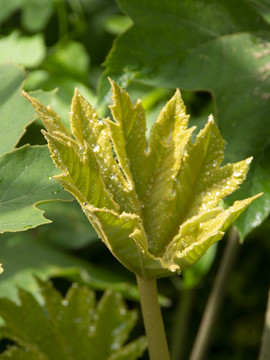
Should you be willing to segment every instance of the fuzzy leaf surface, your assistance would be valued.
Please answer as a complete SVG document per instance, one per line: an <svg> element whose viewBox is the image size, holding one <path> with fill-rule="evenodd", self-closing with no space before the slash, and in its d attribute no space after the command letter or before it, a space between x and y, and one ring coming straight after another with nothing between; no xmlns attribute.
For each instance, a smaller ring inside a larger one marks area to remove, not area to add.
<svg viewBox="0 0 270 360"><path fill-rule="evenodd" d="M253 200L257 199L261 194L234 204L226 210L217 205L227 196L234 192L245 179L251 158L232 164L221 166L224 156L224 142L212 116L193 142L191 136L194 128L188 128L188 118L179 90L165 106L152 127L148 145L145 138L146 121L140 101L133 105L127 93L112 81L113 103L111 110L114 120L106 119L99 120L96 112L76 90L73 98L71 110L71 135L60 121L59 117L50 107L46 107L37 100L26 95L44 122L47 132L44 132L54 163L62 172L56 177L64 187L76 197L85 213L102 240L118 260L130 270L140 276L153 278L170 275L173 271L179 272L197 262L212 244L221 239L225 230Z"/></svg>
<svg viewBox="0 0 270 360"><path fill-rule="evenodd" d="M126 346L125 343L136 321L136 313L127 309L120 295L111 291L105 293L97 305L94 292L85 287L72 286L64 298L48 283L39 280L39 286L45 303L43 308L31 294L23 290L19 291L20 306L4 298L0 299L1 308L0 315L4 318L5 324L0 330L2 334L16 342L21 347L13 346L6 352L0 355L1 360L13 358L17 356L24 360L30 352L30 357L43 360L70 359L91 360L97 359L104 360L122 358L117 356L122 350L126 349L131 359L135 359L143 353L146 347L146 340L142 338L135 340Z"/></svg>
<svg viewBox="0 0 270 360"><path fill-rule="evenodd" d="M100 99L105 98L109 90L108 75L125 87L131 79L151 85L190 90L206 90L212 94L216 107L216 120L222 135L227 142L226 161L235 162L250 156L255 158L245 185L238 192L236 196L241 198L250 196L257 192L265 192L264 196L250 206L238 222L237 226L243 238L266 218L270 211L269 172L269 145L270 133L268 121L270 90L269 64L270 58L270 24L249 3L243 0L238 1L236 8L233 0L201 0L176 2L172 0L164 2L141 0L119 0L120 7L133 20L133 26L118 38L106 60L106 68L100 87ZM233 197L230 202L237 199Z"/></svg>

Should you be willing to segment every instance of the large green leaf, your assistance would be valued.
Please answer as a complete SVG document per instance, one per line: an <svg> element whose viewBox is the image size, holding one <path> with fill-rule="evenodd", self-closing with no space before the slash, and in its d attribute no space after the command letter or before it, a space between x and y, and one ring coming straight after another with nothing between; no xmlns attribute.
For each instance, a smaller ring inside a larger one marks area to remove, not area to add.
<svg viewBox="0 0 270 360"><path fill-rule="evenodd" d="M70 195L57 183L53 177L57 172L50 159L47 146L37 147L24 146L0 157L0 232L11 231L23 231L41 224L49 223L51 221L43 217L43 211L39 210L35 205L39 202L58 199L63 200L71 200Z"/></svg>
<svg viewBox="0 0 270 360"><path fill-rule="evenodd" d="M26 76L22 68L16 66L10 63L8 63L0 66L0 120L0 155L11 150L18 142L24 133L26 126L35 120L36 115L32 108L23 96L21 96L21 92L22 84L26 77ZM45 93L41 91L37 91L32 94L41 100L42 102L49 103L54 92Z"/></svg>
<svg viewBox="0 0 270 360"><path fill-rule="evenodd" d="M268 123L270 88L269 65L270 25L244 0L237 1L237 7L233 0L211 0L178 1L170 0L165 2L141 0L119 0L120 7L134 20L134 25L117 39L106 61L106 70L100 83L100 97L105 99L109 89L107 75L125 85L132 79L151 85L192 90L209 90L215 99L218 125L223 136L227 142L226 161L236 161L252 155L254 159L249 176L244 187L237 193L238 197L250 196L255 191L262 191L266 194L248 209L237 225L243 238L269 214L270 209L269 174L269 141L270 135Z"/></svg>
<svg viewBox="0 0 270 360"><path fill-rule="evenodd" d="M109 291L105 293L97 305L95 303L95 294L85 287L72 286L64 298L48 283L38 281L45 303L44 307L39 304L31 294L23 290L19 291L20 306L4 298L0 299L0 315L5 319L5 324L0 330L3 335L16 342L18 346L14 345L0 355L0 360L11 359L30 359L43 360L72 359L89 360L93 359L108 360L124 359L123 354L129 359L134 360L141 356L146 348L146 339L141 337L126 345L125 344L136 321L136 312L127 309L120 295Z"/></svg>
<svg viewBox="0 0 270 360"><path fill-rule="evenodd" d="M113 120L107 119L99 120L96 112L76 90L73 98L70 115L72 136L61 122L59 117L50 107L46 107L36 99L25 94L40 116L47 130L44 134L48 142L54 164L62 171L56 177L67 190L76 197L85 213L100 237L120 262L137 275L151 278L169 275L173 272L179 272L197 262L211 245L222 238L225 230L243 211L249 204L262 194L241 201L237 201L225 211L219 204L222 199L236 190L246 177L251 158L233 164L221 165L224 155L224 142L211 115L204 129L200 131L194 144L191 140L191 135L194 128L187 129L188 119L179 90L165 106L152 128L148 146L146 142L146 121L140 100L134 107L127 93L112 81L114 104L111 108Z"/></svg>

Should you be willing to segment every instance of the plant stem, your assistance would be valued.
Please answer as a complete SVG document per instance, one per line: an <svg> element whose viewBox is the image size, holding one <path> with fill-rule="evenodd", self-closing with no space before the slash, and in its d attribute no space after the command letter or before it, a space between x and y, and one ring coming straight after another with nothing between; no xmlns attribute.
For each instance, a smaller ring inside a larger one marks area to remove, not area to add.
<svg viewBox="0 0 270 360"><path fill-rule="evenodd" d="M185 343L186 343L189 325L189 321L194 298L194 290L190 289L179 292L179 297L176 309L174 316L174 324L172 334L171 345L170 347L172 360L179 360L183 359L185 355L186 349Z"/></svg>
<svg viewBox="0 0 270 360"><path fill-rule="evenodd" d="M137 276L137 281L140 297L142 311L144 323L148 344L148 348L150 360L170 360L170 358L161 312L160 307L158 301L158 295L156 283L156 279L148 279Z"/></svg>
<svg viewBox="0 0 270 360"><path fill-rule="evenodd" d="M214 284L207 303L195 342L191 353L190 360L203 360L206 356L209 346L211 336L214 324L225 294L227 282L235 260L239 247L239 239L237 230L234 226L231 230L221 262Z"/></svg>

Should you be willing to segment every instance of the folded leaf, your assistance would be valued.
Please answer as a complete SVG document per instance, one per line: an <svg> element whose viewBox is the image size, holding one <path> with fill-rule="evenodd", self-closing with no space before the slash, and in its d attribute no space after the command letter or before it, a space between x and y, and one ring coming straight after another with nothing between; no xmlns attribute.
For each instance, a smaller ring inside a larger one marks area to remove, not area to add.
<svg viewBox="0 0 270 360"><path fill-rule="evenodd" d="M180 226L179 233L174 238L166 249L163 258L168 258L169 263L173 262L179 266L178 270L186 268L199 260L201 257L213 243L221 239L225 231L245 209L251 202L261 195L255 195L257 196L240 201L236 201L234 205L225 210L219 207L206 212L200 213L200 214L189 219Z"/></svg>
<svg viewBox="0 0 270 360"><path fill-rule="evenodd" d="M219 204L222 199L236 190L245 178L251 158L232 164L221 165L224 155L224 141L211 115L204 129L198 135L194 144L190 139L194 128L188 128L188 118L179 90L165 106L152 128L148 145L146 141L146 123L144 111L140 101L133 105L127 93L111 80L113 91L112 120L108 119L99 120L96 113L76 89L71 108L71 135L59 123L59 119L50 108L44 108L38 101L27 96L34 106L43 120L47 130L45 136L48 141L52 159L62 173L56 177L66 189L76 197L85 213L102 240L118 260L130 270L140 276L151 278L167 276L176 271L180 273L185 268L197 262L211 245L222 238L225 230L258 195L235 203L225 211Z"/></svg>
<svg viewBox="0 0 270 360"><path fill-rule="evenodd" d="M146 124L145 113L140 100L139 99L134 107L128 94L114 82L111 82L113 93L113 97L114 105L110 107L113 117L115 121L107 120L108 127L109 127L114 148L121 167L131 187L135 187L139 199L143 199L145 189L147 168L144 166L146 157Z"/></svg>
<svg viewBox="0 0 270 360"><path fill-rule="evenodd" d="M144 276L150 275L155 277L156 275L163 276L170 274L167 267L162 270L161 263L162 259L155 258L148 250L148 242L140 218L134 214L121 213L120 215L112 211L94 208L90 206L85 206L84 211L93 225L102 240L119 261L133 272Z"/></svg>

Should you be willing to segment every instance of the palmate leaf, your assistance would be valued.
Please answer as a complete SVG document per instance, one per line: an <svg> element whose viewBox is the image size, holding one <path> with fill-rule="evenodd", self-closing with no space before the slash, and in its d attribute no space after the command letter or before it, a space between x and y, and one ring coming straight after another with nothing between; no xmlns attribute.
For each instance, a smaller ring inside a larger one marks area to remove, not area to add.
<svg viewBox="0 0 270 360"><path fill-rule="evenodd" d="M112 81L114 104L111 108L113 120L107 119L99 120L96 113L76 90L72 101L71 122L72 137L68 132L52 109L44 107L39 101L26 95L42 119L47 130L44 134L48 142L52 160L63 173L56 177L66 189L74 195L101 238L116 257L129 269L140 276L153 278L169 275L176 271L179 272L197 261L213 243L221 239L226 229L258 195L235 203L225 211L219 204L222 199L236 190L245 178L251 158L232 164L221 165L224 154L224 142L211 116L204 129L198 135L194 144L190 139L194 128L188 128L188 117L185 112L185 107L178 90L162 111L152 128L148 145L145 134L145 115L140 100L133 106L127 93Z"/></svg>
<svg viewBox="0 0 270 360"><path fill-rule="evenodd" d="M38 280L45 306L40 305L32 295L24 290L19 290L20 305L4 298L0 298L0 315L5 320L5 325L0 328L0 333L17 343L0 355L0 360L13 359L57 360L55 359L104 360L126 359L135 359L142 355L146 347L146 341L144 337L139 338L126 345L125 344L131 331L135 324L137 316L135 312L127 310L122 298L118 293L107 291L96 306L94 292L85 287L78 287L75 283L70 289L64 299L49 283Z"/></svg>

